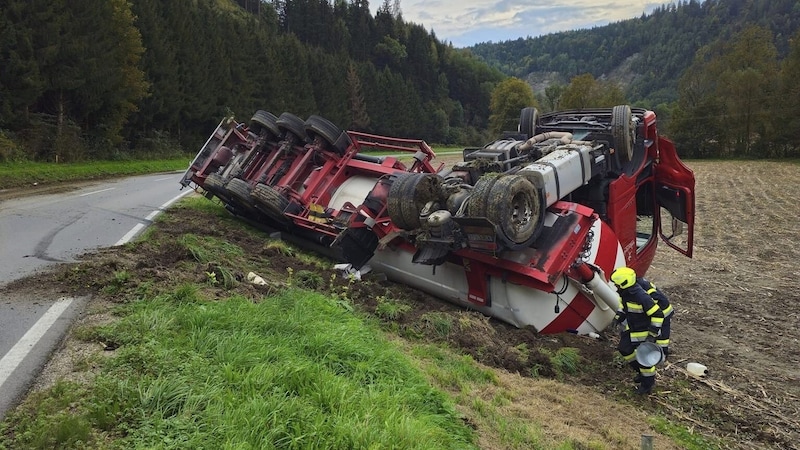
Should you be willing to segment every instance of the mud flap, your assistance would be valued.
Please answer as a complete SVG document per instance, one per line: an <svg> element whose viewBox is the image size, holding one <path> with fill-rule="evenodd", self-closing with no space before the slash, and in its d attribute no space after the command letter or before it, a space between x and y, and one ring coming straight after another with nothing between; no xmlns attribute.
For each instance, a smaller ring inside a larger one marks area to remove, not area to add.
<svg viewBox="0 0 800 450"><path fill-rule="evenodd" d="M359 269L367 263L372 257L378 246L378 236L370 229L365 227L347 228L338 239L338 245L341 249L344 260L351 264L355 269Z"/></svg>

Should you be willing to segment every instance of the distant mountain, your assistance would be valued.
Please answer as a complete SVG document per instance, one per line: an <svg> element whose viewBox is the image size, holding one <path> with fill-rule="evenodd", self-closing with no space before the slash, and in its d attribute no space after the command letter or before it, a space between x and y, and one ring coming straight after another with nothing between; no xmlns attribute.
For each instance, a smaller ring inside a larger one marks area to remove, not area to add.
<svg viewBox="0 0 800 450"><path fill-rule="evenodd" d="M621 83L630 102L652 106L677 100L677 83L686 68L691 64L698 49L719 40L727 40L751 23L772 30L777 49L781 58L787 54L790 39L800 28L800 0L708 0L701 2L690 0L662 6L650 14L600 27L551 34L539 37L513 40L497 43L483 43L467 48L475 55L507 74L528 80L538 93L551 83L567 84L573 76L589 73L597 79L605 79Z"/></svg>

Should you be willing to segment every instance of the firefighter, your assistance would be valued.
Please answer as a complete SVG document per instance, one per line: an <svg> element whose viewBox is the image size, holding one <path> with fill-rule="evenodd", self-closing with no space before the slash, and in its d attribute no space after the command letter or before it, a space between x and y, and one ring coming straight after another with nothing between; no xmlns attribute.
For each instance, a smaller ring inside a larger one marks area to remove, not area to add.
<svg viewBox="0 0 800 450"><path fill-rule="evenodd" d="M670 349L671 319L674 313L674 309L667 296L650 281L643 277L638 277L637 282L651 297L658 305L661 309L664 317L663 323L661 328L661 332L656 341L663 351L665 359L670 355Z"/></svg>
<svg viewBox="0 0 800 450"><path fill-rule="evenodd" d="M644 367L636 360L635 353L638 346L644 342L655 342L659 336L663 322L664 316L658 305L637 282L637 276L633 269L626 267L621 267L612 272L610 279L617 286L619 295L619 307L613 322L614 326L621 325L620 340L617 348L623 358L632 368L638 372L634 380L638 384L636 392L643 395L649 394L653 389L655 382L656 370L655 366Z"/></svg>

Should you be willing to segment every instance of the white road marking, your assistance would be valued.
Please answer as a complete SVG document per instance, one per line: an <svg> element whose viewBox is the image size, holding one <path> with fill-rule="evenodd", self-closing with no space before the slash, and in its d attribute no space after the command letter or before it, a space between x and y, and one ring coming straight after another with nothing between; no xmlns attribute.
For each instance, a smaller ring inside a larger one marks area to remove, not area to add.
<svg viewBox="0 0 800 450"><path fill-rule="evenodd" d="M181 198L195 191L192 190L188 190L183 192L161 205L158 209L153 211L145 217L145 221L151 222L156 216L162 212L172 204ZM124 245L133 239L141 230L147 226L145 223L138 223L119 240L113 245L115 246Z"/></svg>
<svg viewBox="0 0 800 450"><path fill-rule="evenodd" d="M111 187L113 188L101 189L103 190L94 191L78 195L81 197L91 195L116 189L116 188Z"/></svg>
<svg viewBox="0 0 800 450"><path fill-rule="evenodd" d="M145 224L141 223L138 223L119 240L113 246L118 246L123 245L127 243L131 240L144 228L145 228Z"/></svg>
<svg viewBox="0 0 800 450"><path fill-rule="evenodd" d="M65 297L56 301L43 315L7 353L0 361L0 388L4 384L9 377L25 358L39 341L55 322L72 303L74 298Z"/></svg>

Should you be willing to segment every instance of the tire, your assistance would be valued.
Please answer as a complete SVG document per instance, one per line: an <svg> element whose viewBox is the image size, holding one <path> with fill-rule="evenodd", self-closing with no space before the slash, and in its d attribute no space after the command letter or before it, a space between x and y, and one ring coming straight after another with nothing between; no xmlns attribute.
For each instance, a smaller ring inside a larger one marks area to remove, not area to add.
<svg viewBox="0 0 800 450"><path fill-rule="evenodd" d="M408 173L400 175L393 183L389 190L387 201L387 211L395 226L410 231L421 227L420 212L428 202L440 200L441 196L441 178L435 174Z"/></svg>
<svg viewBox="0 0 800 450"><path fill-rule="evenodd" d="M496 229L503 239L514 248L518 246L528 246L536 237L541 228L539 225L544 216L538 192L531 182L519 175L508 175L498 179L490 189L488 197L490 201L486 205L486 217L496 225Z"/></svg>
<svg viewBox="0 0 800 450"><path fill-rule="evenodd" d="M272 138L277 139L281 133L277 125L277 117L271 113L263 110L257 110L251 119L250 124L250 131L254 132L257 135L261 135L264 133L268 133Z"/></svg>
<svg viewBox="0 0 800 450"><path fill-rule="evenodd" d="M252 191L251 195L255 203L255 207L271 219L282 225L288 224L291 221L283 214L289 204L289 200L273 188L262 183L258 183Z"/></svg>
<svg viewBox="0 0 800 450"><path fill-rule="evenodd" d="M224 181L221 176L221 175L215 172L207 176L203 184L203 188L207 191L211 193L216 195L224 190Z"/></svg>
<svg viewBox="0 0 800 450"><path fill-rule="evenodd" d="M526 107L521 110L519 126L519 132L524 135L529 139L536 134L536 129L539 119L538 109L532 107Z"/></svg>
<svg viewBox="0 0 800 450"><path fill-rule="evenodd" d="M352 142L349 137L330 121L318 115L311 115L305 123L305 131L311 141L317 137L321 138L328 146L328 148L337 152L338 154L343 155ZM341 139L343 134L347 139Z"/></svg>
<svg viewBox="0 0 800 450"><path fill-rule="evenodd" d="M282 136L286 133L290 133L296 136L300 142L305 142L307 138L304 125L304 121L298 117L288 112L283 112L276 122L276 126L280 129Z"/></svg>
<svg viewBox="0 0 800 450"><path fill-rule="evenodd" d="M247 182L239 178L234 178L227 182L226 188L234 199L240 204L250 209L254 209L254 203L251 197L250 192L251 190Z"/></svg>
<svg viewBox="0 0 800 450"><path fill-rule="evenodd" d="M620 164L624 164L631 161L633 157L634 139L634 128L632 122L632 114L630 106L626 105L618 105L613 108L611 125L616 153Z"/></svg>
<svg viewBox="0 0 800 450"><path fill-rule="evenodd" d="M487 217L487 205L490 201L489 194L493 185L497 182L498 177L494 175L489 176L483 176L477 181L470 194L468 201L466 213L467 217Z"/></svg>
<svg viewBox="0 0 800 450"><path fill-rule="evenodd" d="M224 180L221 175L215 172L208 176L203 184L203 188L215 196L226 205L231 202L231 194L225 187Z"/></svg>
<svg viewBox="0 0 800 450"><path fill-rule="evenodd" d="M394 176L387 195L387 213L395 226L402 229L407 229L408 225L403 219L401 209L401 204L403 200L402 193L403 184L409 180L412 174L403 172L404 173L399 173Z"/></svg>

